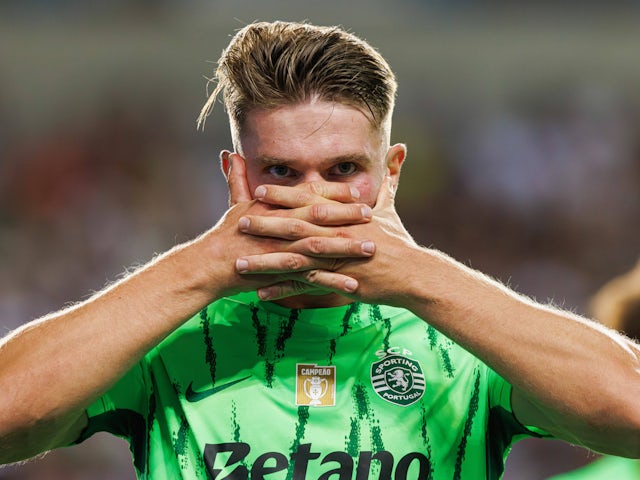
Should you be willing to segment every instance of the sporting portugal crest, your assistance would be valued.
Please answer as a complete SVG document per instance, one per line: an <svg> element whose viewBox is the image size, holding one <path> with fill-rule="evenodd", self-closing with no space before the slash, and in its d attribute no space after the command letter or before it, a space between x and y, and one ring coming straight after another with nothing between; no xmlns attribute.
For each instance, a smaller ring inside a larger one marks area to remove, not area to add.
<svg viewBox="0 0 640 480"><path fill-rule="evenodd" d="M423 396L425 389L425 380L423 372L419 362L408 357L394 354L386 356L371 365L371 380L374 391L383 399L391 403L402 406L407 406L417 401Z"/></svg>

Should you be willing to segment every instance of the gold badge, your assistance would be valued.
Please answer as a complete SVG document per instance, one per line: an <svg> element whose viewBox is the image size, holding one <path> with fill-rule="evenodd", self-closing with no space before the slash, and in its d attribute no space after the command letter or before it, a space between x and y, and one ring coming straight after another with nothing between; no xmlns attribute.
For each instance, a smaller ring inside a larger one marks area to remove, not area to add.
<svg viewBox="0 0 640 480"><path fill-rule="evenodd" d="M320 366L313 364L296 364L296 405L301 406L316 406L320 407L335 406L336 380L336 366Z"/></svg>

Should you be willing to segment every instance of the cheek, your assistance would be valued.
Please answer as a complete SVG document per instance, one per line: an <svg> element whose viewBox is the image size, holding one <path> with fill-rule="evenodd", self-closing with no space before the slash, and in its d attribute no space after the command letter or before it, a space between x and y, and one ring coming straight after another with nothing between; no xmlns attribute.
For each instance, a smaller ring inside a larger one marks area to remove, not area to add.
<svg viewBox="0 0 640 480"><path fill-rule="evenodd" d="M256 172L253 172L249 170L248 169L246 175L248 187L252 197L253 198L254 193L257 186L261 185L266 182L260 180L262 179L260 177Z"/></svg>
<svg viewBox="0 0 640 480"><path fill-rule="evenodd" d="M361 178L351 183L351 185L357 188L360 193L360 197L358 202L367 204L372 207L375 205L375 204L381 183L382 182L372 177L368 177L364 178Z"/></svg>

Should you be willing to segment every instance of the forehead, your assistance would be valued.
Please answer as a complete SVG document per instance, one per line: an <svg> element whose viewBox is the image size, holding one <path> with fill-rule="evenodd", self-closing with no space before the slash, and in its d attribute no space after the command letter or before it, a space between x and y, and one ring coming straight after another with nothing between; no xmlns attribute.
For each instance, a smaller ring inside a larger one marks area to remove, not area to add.
<svg viewBox="0 0 640 480"><path fill-rule="evenodd" d="M320 156L366 155L372 157L376 155L383 143L384 136L380 128L375 126L369 116L358 109L344 104L321 101L313 101L269 109L256 109L248 113L237 145L240 154L249 159L260 157L285 158L316 158Z"/></svg>

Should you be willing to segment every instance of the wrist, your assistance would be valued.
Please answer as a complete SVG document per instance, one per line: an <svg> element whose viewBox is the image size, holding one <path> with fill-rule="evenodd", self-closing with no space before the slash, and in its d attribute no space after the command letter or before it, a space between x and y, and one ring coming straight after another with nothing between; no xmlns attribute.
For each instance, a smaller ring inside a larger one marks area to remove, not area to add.
<svg viewBox="0 0 640 480"><path fill-rule="evenodd" d="M402 269L405 274L404 278L400 283L404 286L403 295L405 303L404 307L424 318L426 314L430 318L441 315L445 311L450 311L454 306L460 304L460 298L467 296L466 288L472 289L477 287L476 273L440 251L431 248L415 247L414 251L404 257L411 263Z"/></svg>
<svg viewBox="0 0 640 480"><path fill-rule="evenodd" d="M232 261L228 257L228 246L223 245L219 236L206 233L197 238L166 253L166 260L170 266L177 283L182 286L183 291L196 298L202 298L206 304L228 294L228 286L232 284L232 277L235 273L233 269Z"/></svg>

